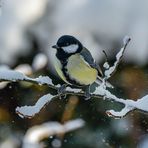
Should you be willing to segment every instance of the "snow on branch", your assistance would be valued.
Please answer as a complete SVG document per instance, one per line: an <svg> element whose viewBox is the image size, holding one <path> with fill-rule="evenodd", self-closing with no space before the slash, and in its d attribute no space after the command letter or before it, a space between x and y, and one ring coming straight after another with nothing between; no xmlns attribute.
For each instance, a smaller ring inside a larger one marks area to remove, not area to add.
<svg viewBox="0 0 148 148"><path fill-rule="evenodd" d="M104 73L105 77L104 77L101 85L96 88L96 90L90 95L94 98L105 99L123 104L124 106L121 110L121 111L110 110L106 111L107 115L112 117L119 118L123 117L124 116L131 111L136 110L134 109L140 110L146 112L148 112L148 107L147 109L148 103L148 95L138 99L139 100L135 101L128 99L119 98L113 94L108 90L107 89L106 84L106 80L110 78L113 75L117 68L123 56L125 50L131 38L127 37L125 37L123 42L123 46L116 56L116 60L111 68L107 62L105 62L104 66L105 64L106 69ZM37 78L31 78L27 76L20 72L13 70L3 66L1 66L0 69L0 82L3 81L10 81L14 82L18 81L24 81L34 83L40 85L46 85L51 88L55 90L59 90L60 85L55 86L52 82L52 80L47 76L40 76ZM35 104L36 105L18 107L16 108L16 112L20 115L18 116L30 118L34 116L38 113L39 113L42 108L47 104L51 102L54 98L60 98L60 94L55 95L47 94L38 99L40 100L38 100ZM68 87L67 87L65 91L62 95L66 95L68 94L70 95L85 96L81 89L75 89Z"/></svg>
<svg viewBox="0 0 148 148"><path fill-rule="evenodd" d="M105 62L104 64L104 68L106 68L105 73L105 78L106 80L110 78L115 72L123 56L125 50L127 46L131 39L127 36L123 39L123 46L117 54L116 56L116 60L113 66L110 67L108 63L109 62Z"/></svg>
<svg viewBox="0 0 148 148"><path fill-rule="evenodd" d="M54 98L52 97L56 97L50 94L48 94L43 96L36 102L36 104L32 106L26 106L18 107L16 108L16 112L19 116L23 118L23 117L27 118L31 118L31 117L35 116L35 114L39 113L42 108Z"/></svg>
<svg viewBox="0 0 148 148"><path fill-rule="evenodd" d="M104 86L102 86L106 84L105 83L103 84L96 89L94 93L97 94L103 95L102 96L103 98L111 101L111 100L119 103L124 104L124 108L120 111L109 110L107 111L106 112L108 116L116 118L121 118L125 116L125 115L131 111L135 110L136 109L144 112L148 112L148 95L144 96L145 97L140 98L136 101L135 101L128 99L119 98L109 92L108 90L104 89Z"/></svg>
<svg viewBox="0 0 148 148"><path fill-rule="evenodd" d="M107 90L105 88L103 85L105 85L105 83L101 85L95 90L95 92L91 94L93 98L97 98L98 99L103 98L107 100L114 101L125 105L125 106L121 111L117 112L113 110L106 111L107 115L111 117L119 118L123 117L128 113L133 110L137 109L146 112L148 112L148 107L147 109L148 103L148 95L143 97L143 98L136 100L138 101L134 101L132 100L119 98L112 94ZM42 108L55 98L58 98L59 96L60 95L56 95L54 96L50 94L48 94L43 96L37 101L37 103L36 104L32 106L28 106L18 107L17 106L16 111L21 117L32 118L35 114L39 113ZM82 90L76 89L75 88L73 92L72 90L74 89L68 88L67 88L65 93L62 95L69 95L67 94L73 95L84 96L84 93L80 91Z"/></svg>
<svg viewBox="0 0 148 148"><path fill-rule="evenodd" d="M23 148L41 148L41 146L39 142L45 138L49 138L47 137L52 136L54 135L66 133L77 129L83 127L85 123L82 119L75 119L77 120L72 120L65 123L66 124L61 124L58 122L49 122L36 126L33 127L28 130L24 138L23 143Z"/></svg>
<svg viewBox="0 0 148 148"><path fill-rule="evenodd" d="M47 85L52 88L55 89L57 88L53 85L53 84L51 79L47 76L40 76L37 78L31 78L18 71L16 71L12 70L5 66L0 66L0 82L5 81L10 81L15 82L24 81L32 83L35 83L39 85Z"/></svg>

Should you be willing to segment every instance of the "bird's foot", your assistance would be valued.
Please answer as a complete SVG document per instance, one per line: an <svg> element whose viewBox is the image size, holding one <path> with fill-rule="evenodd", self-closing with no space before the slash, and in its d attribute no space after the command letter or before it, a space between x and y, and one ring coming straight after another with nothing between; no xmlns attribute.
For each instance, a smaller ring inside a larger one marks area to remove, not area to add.
<svg viewBox="0 0 148 148"><path fill-rule="evenodd" d="M59 86L58 93L58 94L61 100L61 96L63 96L63 94L65 98L66 94L65 96L65 90L67 86L67 84L63 84L60 88Z"/></svg>
<svg viewBox="0 0 148 148"><path fill-rule="evenodd" d="M91 94L85 94L87 93L84 94L86 98L85 99L85 100L89 100L91 98Z"/></svg>
<svg viewBox="0 0 148 148"><path fill-rule="evenodd" d="M87 86L85 90L84 96L86 97L85 100L89 100L91 97L90 90L90 86Z"/></svg>

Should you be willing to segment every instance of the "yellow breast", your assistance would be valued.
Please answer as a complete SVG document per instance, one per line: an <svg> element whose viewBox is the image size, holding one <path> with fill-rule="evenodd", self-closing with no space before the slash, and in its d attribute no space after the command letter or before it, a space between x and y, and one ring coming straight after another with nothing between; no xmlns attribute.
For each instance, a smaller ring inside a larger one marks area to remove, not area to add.
<svg viewBox="0 0 148 148"><path fill-rule="evenodd" d="M78 54L74 54L76 55L72 55L71 58L70 56L67 64L67 67L68 73L71 78L71 79L75 80L82 85L87 85L91 84L96 81L98 73L97 70L91 67L81 58L80 59L80 55Z"/></svg>
<svg viewBox="0 0 148 148"><path fill-rule="evenodd" d="M69 84L69 83L66 79L61 69L62 69L62 66L59 60L57 58L54 63L55 64L55 68L58 74L62 80Z"/></svg>

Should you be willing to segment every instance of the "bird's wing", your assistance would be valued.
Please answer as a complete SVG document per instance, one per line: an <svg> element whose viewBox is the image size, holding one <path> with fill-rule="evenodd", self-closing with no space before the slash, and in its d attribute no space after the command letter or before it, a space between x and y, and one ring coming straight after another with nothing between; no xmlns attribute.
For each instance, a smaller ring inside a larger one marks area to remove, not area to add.
<svg viewBox="0 0 148 148"><path fill-rule="evenodd" d="M102 73L102 71L99 66L100 65L97 65L94 59L89 51L89 50L84 47L83 46L82 52L81 50L80 55L82 55L82 56L87 63L93 68L94 68L98 71L98 75L100 76L104 75Z"/></svg>

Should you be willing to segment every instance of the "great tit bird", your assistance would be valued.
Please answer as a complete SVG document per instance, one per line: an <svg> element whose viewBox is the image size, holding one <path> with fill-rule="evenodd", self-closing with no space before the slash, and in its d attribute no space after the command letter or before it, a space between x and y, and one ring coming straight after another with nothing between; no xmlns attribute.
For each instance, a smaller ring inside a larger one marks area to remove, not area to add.
<svg viewBox="0 0 148 148"><path fill-rule="evenodd" d="M60 77L66 84L73 85L79 87L86 87L85 90L85 96L88 98L86 99L90 98L90 85L91 85L97 80L95 79L99 79L100 83L102 81L101 77L103 76L102 72L100 68L96 63L94 59L88 49L85 48L81 43L81 42L74 37L69 35L63 35L63 36L59 38L56 45L55 45L51 47L56 49L55 69ZM62 89L64 89L65 85L64 86L63 84Z"/></svg>

